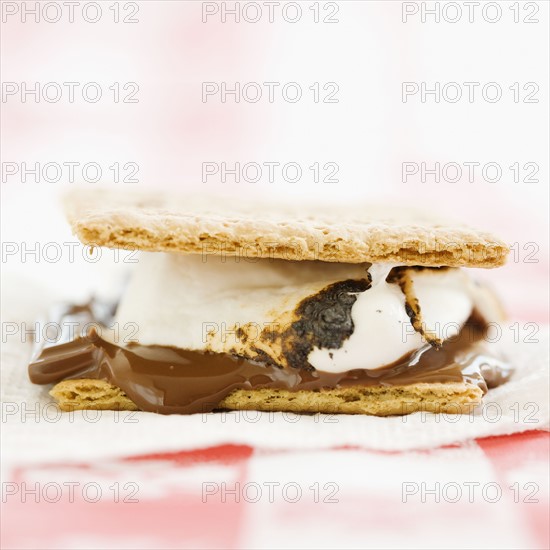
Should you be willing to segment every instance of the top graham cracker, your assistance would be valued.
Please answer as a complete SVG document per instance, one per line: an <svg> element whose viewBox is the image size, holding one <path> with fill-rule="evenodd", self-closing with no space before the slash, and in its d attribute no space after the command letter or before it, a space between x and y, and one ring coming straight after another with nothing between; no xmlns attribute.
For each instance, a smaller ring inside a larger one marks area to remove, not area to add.
<svg viewBox="0 0 550 550"><path fill-rule="evenodd" d="M273 201L256 201L237 196L213 197L166 194L149 191L116 191L97 189L76 191L67 195L65 203L67 216L73 231L85 245L192 254L214 254L241 255L247 259L262 258L276 258L288 260L316 260L347 263L388 263L404 265L494 268L504 264L509 250L504 242L488 232L409 208L390 205L360 204L356 200L347 205L323 206L298 203L278 204Z"/></svg>

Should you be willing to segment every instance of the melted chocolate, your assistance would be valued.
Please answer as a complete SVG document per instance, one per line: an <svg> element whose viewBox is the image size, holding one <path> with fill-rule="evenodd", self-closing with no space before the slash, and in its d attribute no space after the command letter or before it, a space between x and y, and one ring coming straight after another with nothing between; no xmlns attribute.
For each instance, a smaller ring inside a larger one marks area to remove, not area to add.
<svg viewBox="0 0 550 550"><path fill-rule="evenodd" d="M58 342L48 344L37 350L29 367L29 375L32 382L38 384L56 383L68 379L92 378L105 380L122 389L141 410L168 414L205 412L214 410L223 399L236 389L279 388L293 391L352 386L403 385L421 382L467 382L478 386L484 391L507 380L510 373L509 369L497 359L480 354L476 344L483 336L483 326L473 317L457 338L448 341L438 350L427 344L421 349L380 370L372 371L361 369L337 374L318 371L280 367L225 354L217 354L157 346L147 346L131 343L123 347L107 341L99 335L93 324L97 318L107 319L110 309L93 302L85 306L68 306L58 309L54 320L63 330Z"/></svg>

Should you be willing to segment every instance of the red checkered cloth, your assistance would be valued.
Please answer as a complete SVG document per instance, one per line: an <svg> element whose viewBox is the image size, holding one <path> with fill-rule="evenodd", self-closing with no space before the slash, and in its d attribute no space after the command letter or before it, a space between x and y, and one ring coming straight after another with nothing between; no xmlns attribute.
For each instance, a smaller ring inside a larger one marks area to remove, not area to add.
<svg viewBox="0 0 550 550"><path fill-rule="evenodd" d="M199 450L133 457L99 464L58 464L17 468L3 478L2 547L44 549L81 548L411 548L549 548L549 471L550 441L548 432L533 431L514 435L480 439L462 445L417 452L375 452L358 448L300 451L263 451L247 446L225 445Z"/></svg>

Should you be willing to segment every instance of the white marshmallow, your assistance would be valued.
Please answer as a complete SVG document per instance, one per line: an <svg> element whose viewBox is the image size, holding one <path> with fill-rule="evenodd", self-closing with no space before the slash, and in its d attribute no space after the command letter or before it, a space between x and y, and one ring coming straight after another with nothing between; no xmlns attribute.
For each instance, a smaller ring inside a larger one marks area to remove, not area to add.
<svg viewBox="0 0 550 550"><path fill-rule="evenodd" d="M199 350L206 348L206 333L210 329L226 332L225 338L217 340L217 351L227 351L236 337L232 329L253 322L260 328L269 326L275 315L294 308L301 300L318 292L329 284L347 279L367 278L367 264L350 264L311 262L289 262L281 260L246 260L241 258L210 256L206 257L158 253L142 253L131 281L120 303L116 317L122 336L137 327L137 340L144 345L160 345ZM359 293L351 311L355 331L339 349L313 349L307 360L318 370L337 373L355 369L379 369L424 346L425 342L412 326L405 310L405 297L398 285L384 281L394 265L380 264L369 267L374 284L367 291ZM468 319L474 307L470 281L461 269L416 271L412 276L415 293L419 301L423 321L427 330L444 339L454 336Z"/></svg>

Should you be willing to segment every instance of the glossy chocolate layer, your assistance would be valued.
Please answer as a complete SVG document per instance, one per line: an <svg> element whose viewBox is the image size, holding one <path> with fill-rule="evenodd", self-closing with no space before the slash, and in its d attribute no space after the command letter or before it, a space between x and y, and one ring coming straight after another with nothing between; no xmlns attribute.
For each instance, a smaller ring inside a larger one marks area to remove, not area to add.
<svg viewBox="0 0 550 550"><path fill-rule="evenodd" d="M474 316L457 337L444 343L440 350L427 344L421 349L380 370L370 371L360 369L338 374L310 370L279 367L225 354L216 354L156 346L145 346L131 343L123 347L112 343L101 337L92 324L100 315L104 322L109 310L96 302L84 306L68 306L57 311L54 321L64 329L60 339L37 350L29 368L29 375L32 382L39 384L56 383L66 379L103 379L121 388L141 410L162 413L191 413L212 411L227 396L236 389L274 388L292 390L318 390L324 388L382 385L386 386L405 385L423 382L467 382L478 386L484 391L507 380L511 371L497 359L480 353L479 342L483 336L483 326Z"/></svg>

